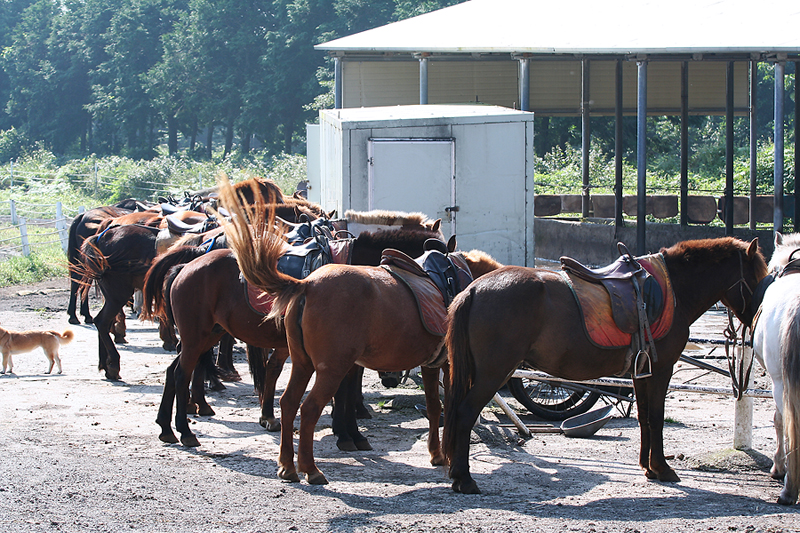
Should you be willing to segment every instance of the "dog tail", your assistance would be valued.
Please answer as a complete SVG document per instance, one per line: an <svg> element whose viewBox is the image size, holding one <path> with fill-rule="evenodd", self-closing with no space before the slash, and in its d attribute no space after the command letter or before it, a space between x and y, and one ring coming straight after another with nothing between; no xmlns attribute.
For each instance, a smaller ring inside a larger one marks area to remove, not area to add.
<svg viewBox="0 0 800 533"><path fill-rule="evenodd" d="M72 330L67 330L62 334L60 334L56 332L54 333L59 337L59 341L61 345L66 344L72 341L74 337L74 334Z"/></svg>

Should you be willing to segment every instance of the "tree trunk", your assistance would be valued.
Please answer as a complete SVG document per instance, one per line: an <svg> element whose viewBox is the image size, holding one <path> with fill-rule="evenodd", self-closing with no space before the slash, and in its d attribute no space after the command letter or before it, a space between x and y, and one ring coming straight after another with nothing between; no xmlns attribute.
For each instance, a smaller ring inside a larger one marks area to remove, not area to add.
<svg viewBox="0 0 800 533"><path fill-rule="evenodd" d="M251 140L252 134L248 133L243 133L241 140L241 152L246 155L250 153L251 147Z"/></svg>
<svg viewBox="0 0 800 533"><path fill-rule="evenodd" d="M198 121L196 117L195 117L192 122L189 149L190 154L193 154L195 149L198 130Z"/></svg>
<svg viewBox="0 0 800 533"><path fill-rule="evenodd" d="M229 120L228 124L227 124L225 137L224 152L223 157L227 157L231 153L232 149L233 139L234 133L233 120Z"/></svg>
<svg viewBox="0 0 800 533"><path fill-rule="evenodd" d="M211 160L213 155L212 150L213 132L214 128L213 123L209 123L207 131L206 154L209 160Z"/></svg>
<svg viewBox="0 0 800 533"><path fill-rule="evenodd" d="M292 154L292 144L293 128L290 121L284 122L284 152L288 154Z"/></svg>
<svg viewBox="0 0 800 533"><path fill-rule="evenodd" d="M168 151L170 155L177 154L178 150L178 135L177 120L175 116L171 114L167 116L168 136Z"/></svg>

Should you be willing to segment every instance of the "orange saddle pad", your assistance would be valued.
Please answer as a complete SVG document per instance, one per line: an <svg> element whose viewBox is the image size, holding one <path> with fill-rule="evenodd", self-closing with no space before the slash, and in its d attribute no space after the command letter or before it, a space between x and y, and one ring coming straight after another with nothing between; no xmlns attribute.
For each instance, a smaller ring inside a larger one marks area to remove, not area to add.
<svg viewBox="0 0 800 533"><path fill-rule="evenodd" d="M611 300L603 285L590 282L562 271L562 276L573 292L581 312L583 325L587 336L594 345L603 348L619 348L631 345L632 335L621 331L617 326L612 315ZM666 335L670 330L674 317L675 301L671 283L662 254L654 254L636 259L644 269L653 276L661 288L664 305L660 316L650 324L653 337L656 341Z"/></svg>

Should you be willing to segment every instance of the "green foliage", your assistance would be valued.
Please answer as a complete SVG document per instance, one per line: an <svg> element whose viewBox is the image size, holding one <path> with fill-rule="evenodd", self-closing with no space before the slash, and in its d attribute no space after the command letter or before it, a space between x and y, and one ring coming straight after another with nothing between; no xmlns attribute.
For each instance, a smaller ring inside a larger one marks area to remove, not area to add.
<svg viewBox="0 0 800 533"><path fill-rule="evenodd" d="M28 148L29 142L23 133L13 127L5 131L0 131L0 161L4 161L17 160L23 156Z"/></svg>
<svg viewBox="0 0 800 533"><path fill-rule="evenodd" d="M27 257L21 256L13 257L0 262L0 286L7 286L32 283L48 279L67 276L68 272L66 258L60 248L54 252L33 252Z"/></svg>

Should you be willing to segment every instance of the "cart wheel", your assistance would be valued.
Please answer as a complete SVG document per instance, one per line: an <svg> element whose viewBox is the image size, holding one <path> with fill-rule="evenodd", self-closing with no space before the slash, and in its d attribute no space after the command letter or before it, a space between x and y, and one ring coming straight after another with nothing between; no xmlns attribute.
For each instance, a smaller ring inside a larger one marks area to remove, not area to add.
<svg viewBox="0 0 800 533"><path fill-rule="evenodd" d="M509 391L520 403L534 415L546 420L563 420L587 412L597 401L600 397L600 393L563 387L559 382L551 382L518 378L511 378L508 382Z"/></svg>

